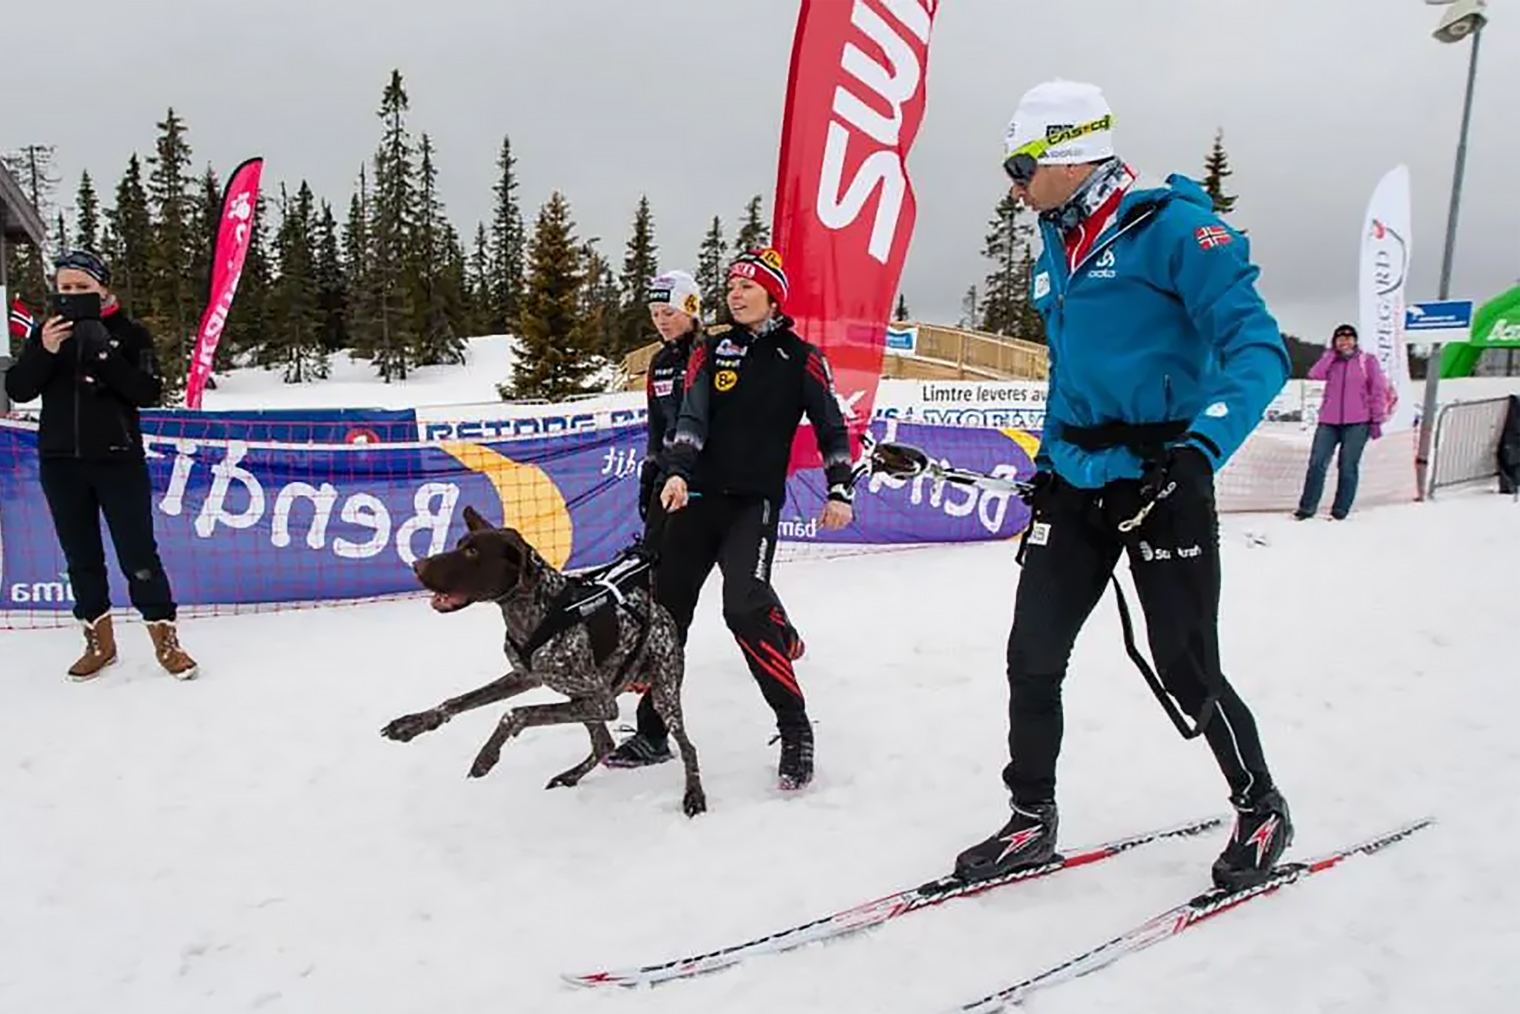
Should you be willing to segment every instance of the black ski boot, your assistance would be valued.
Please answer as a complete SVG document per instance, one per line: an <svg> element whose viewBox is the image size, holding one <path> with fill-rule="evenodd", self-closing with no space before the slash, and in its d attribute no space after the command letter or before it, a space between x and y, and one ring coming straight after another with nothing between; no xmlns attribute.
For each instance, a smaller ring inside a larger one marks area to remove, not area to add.
<svg viewBox="0 0 1520 1014"><path fill-rule="evenodd" d="M1055 855L1058 821L1057 808L1053 802L1023 806L1014 805L1012 817L1004 827L988 839L960 853L956 860L955 876L968 883L995 878L1018 869L1047 862Z"/></svg>
<svg viewBox="0 0 1520 1014"><path fill-rule="evenodd" d="M1250 801L1231 799L1237 811L1233 833L1223 852L1212 866L1212 877L1216 886L1223 889L1235 889L1253 886L1266 880L1293 839L1294 831L1286 801L1275 788Z"/></svg>
<svg viewBox="0 0 1520 1014"><path fill-rule="evenodd" d="M782 742L778 767L778 787L784 791L794 791L802 788L811 782L814 774L814 739L810 722L782 729L777 738Z"/></svg>
<svg viewBox="0 0 1520 1014"><path fill-rule="evenodd" d="M613 768L634 768L658 764L671 760L673 756L667 739L656 740L644 732L637 732L617 746L603 761L605 766Z"/></svg>

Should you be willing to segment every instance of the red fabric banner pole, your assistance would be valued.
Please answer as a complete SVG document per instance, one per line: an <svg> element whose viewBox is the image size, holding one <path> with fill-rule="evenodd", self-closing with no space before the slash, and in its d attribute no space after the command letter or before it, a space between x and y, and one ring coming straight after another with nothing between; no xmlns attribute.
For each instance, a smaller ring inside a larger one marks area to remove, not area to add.
<svg viewBox="0 0 1520 1014"><path fill-rule="evenodd" d="M229 178L225 191L212 255L210 289L207 305L202 317L187 379L186 406L199 410L207 381L210 377L216 349L227 319L250 245L263 162L262 158L254 157L242 163Z"/></svg>
<svg viewBox="0 0 1520 1014"><path fill-rule="evenodd" d="M791 279L787 309L800 335L822 348L830 362L856 454L859 437L871 419L889 322L916 217L916 204L905 161L923 118L929 40L939 0L802 0L793 48L780 149L772 241L784 258ZM811 429L804 426L793 449L792 470L820 464Z"/></svg>

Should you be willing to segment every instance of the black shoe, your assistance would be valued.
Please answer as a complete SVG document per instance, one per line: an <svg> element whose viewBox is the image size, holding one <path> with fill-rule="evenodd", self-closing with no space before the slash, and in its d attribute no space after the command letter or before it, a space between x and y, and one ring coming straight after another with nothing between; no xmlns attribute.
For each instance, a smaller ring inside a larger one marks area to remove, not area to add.
<svg viewBox="0 0 1520 1014"><path fill-rule="evenodd" d="M974 882L999 877L1018 869L1047 862L1055 855L1058 819L1055 803L1013 806L1013 816L1004 827L988 839L960 853L956 860L955 875L963 881Z"/></svg>
<svg viewBox="0 0 1520 1014"><path fill-rule="evenodd" d="M811 782L814 774L814 744L813 733L810 723L781 730L777 738L782 742L778 767L778 785L782 791L792 791L802 788Z"/></svg>
<svg viewBox="0 0 1520 1014"><path fill-rule="evenodd" d="M606 756L603 762L606 766L614 768L634 768L663 763L673 758L667 739L656 740L644 733L639 732L625 740Z"/></svg>
<svg viewBox="0 0 1520 1014"><path fill-rule="evenodd" d="M1293 518L1300 521L1309 519L1313 517L1313 512L1305 511L1301 509L1298 509L1293 512Z"/></svg>
<svg viewBox="0 0 1520 1014"><path fill-rule="evenodd" d="M1250 803L1232 800L1238 812L1230 840L1212 868L1213 881L1217 887L1228 889L1251 887L1268 879L1283 853L1292 843L1294 831L1286 801L1275 788Z"/></svg>

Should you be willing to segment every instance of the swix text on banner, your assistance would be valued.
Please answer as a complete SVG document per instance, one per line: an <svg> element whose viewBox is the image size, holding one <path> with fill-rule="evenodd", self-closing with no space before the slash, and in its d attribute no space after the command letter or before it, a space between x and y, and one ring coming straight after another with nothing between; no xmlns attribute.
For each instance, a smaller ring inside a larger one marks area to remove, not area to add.
<svg viewBox="0 0 1520 1014"><path fill-rule="evenodd" d="M772 241L794 269L787 309L801 335L821 348L828 357L854 445L872 416L887 327L915 221L916 205L905 162L923 117L929 41L938 0L802 0L795 38L782 133ZM804 428L793 448L791 468L813 467L819 460L810 432Z"/></svg>

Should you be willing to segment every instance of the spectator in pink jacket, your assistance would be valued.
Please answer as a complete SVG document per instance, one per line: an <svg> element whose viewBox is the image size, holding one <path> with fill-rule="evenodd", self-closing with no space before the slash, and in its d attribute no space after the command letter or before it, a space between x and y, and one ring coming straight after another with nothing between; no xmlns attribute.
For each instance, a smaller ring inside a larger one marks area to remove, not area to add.
<svg viewBox="0 0 1520 1014"><path fill-rule="evenodd" d="M1360 460L1368 439L1380 439L1388 403L1388 384L1375 356L1359 349L1357 329L1348 323L1336 327L1330 345L1309 372L1309 378L1326 384L1303 491L1294 517L1300 520L1312 517L1318 509L1331 456L1339 446L1337 489L1330 512L1333 519L1344 520L1349 513L1357 491Z"/></svg>

